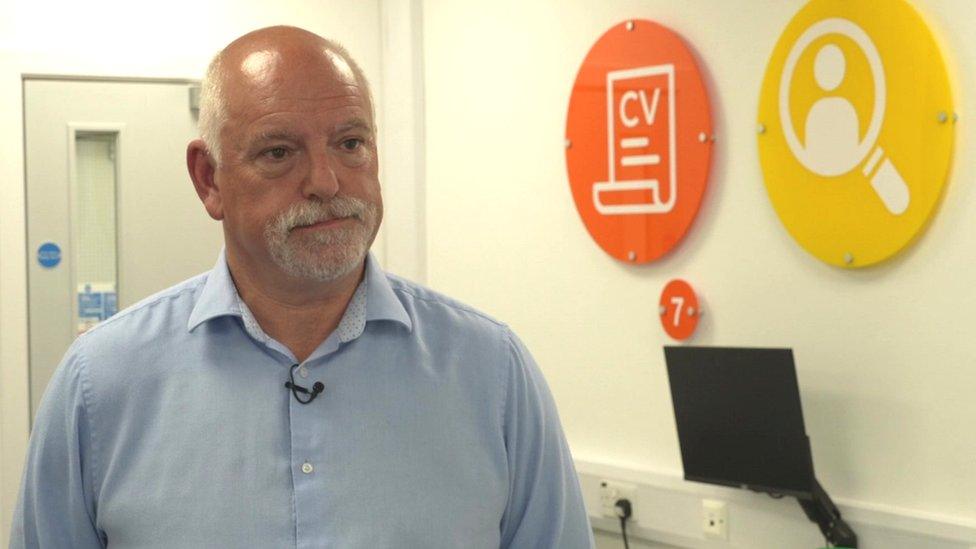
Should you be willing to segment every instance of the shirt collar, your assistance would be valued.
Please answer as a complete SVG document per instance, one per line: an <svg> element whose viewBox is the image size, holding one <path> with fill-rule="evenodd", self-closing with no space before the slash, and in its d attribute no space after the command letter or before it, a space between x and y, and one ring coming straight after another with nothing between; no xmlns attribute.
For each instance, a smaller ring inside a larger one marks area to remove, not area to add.
<svg viewBox="0 0 976 549"><path fill-rule="evenodd" d="M225 250L223 248L214 267L209 274L190 315L188 322L187 329L191 331L204 322L222 316L241 316L238 294L229 270L226 260Z"/></svg>
<svg viewBox="0 0 976 549"><path fill-rule="evenodd" d="M408 331L412 331L412 321L407 311L395 293L386 274L382 269L371 253L366 257L366 264L364 282L366 286L366 298L365 321L386 320L397 322L403 325Z"/></svg>
<svg viewBox="0 0 976 549"><path fill-rule="evenodd" d="M400 323L408 329L412 331L412 322L408 313L395 294L385 273L381 268L371 252L366 257L365 275L340 323L340 330L344 342L353 339L362 333L366 322L377 320L388 320ZM223 316L243 316L241 302L227 264L225 250L222 249L215 266L209 275L189 317L187 328L190 332L201 324L212 319ZM363 294L365 298L365 306L361 305Z"/></svg>

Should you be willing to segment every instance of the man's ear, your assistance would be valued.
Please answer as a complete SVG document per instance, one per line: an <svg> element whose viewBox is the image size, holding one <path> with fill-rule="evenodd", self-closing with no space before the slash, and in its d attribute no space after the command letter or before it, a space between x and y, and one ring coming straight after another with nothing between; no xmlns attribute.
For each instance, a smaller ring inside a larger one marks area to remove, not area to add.
<svg viewBox="0 0 976 549"><path fill-rule="evenodd" d="M186 158L188 171L196 191L208 214L217 221L224 219L224 213L221 194L215 182L215 162L211 157L202 139L195 139L188 144Z"/></svg>

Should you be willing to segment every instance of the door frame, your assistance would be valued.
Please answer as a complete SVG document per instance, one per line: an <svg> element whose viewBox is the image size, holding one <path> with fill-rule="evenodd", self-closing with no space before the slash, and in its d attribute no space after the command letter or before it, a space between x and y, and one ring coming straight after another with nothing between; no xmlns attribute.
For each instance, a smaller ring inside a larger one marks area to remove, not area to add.
<svg viewBox="0 0 976 549"><path fill-rule="evenodd" d="M30 354L28 275L32 251L28 250L27 218L26 109L25 85L29 81L68 81L199 85L200 80L183 78L80 75L18 71L6 74L2 70L6 61L0 51L0 101L16 105L20 108L0 112L0 132L5 127L19 137L20 150L0 152L0 177L19 173L20 184L0 185L0 320L2 324L0 331L0 540L7 540L20 483L30 430L31 407L29 358ZM114 126L82 123L75 126L80 129L96 129ZM17 67L16 59L7 64Z"/></svg>

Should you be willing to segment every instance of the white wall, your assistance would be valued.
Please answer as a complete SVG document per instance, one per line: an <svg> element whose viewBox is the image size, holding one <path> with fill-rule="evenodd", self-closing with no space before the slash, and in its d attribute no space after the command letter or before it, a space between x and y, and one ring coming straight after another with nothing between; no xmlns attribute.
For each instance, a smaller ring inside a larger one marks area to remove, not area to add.
<svg viewBox="0 0 976 549"><path fill-rule="evenodd" d="M952 179L935 221L907 253L877 268L849 273L826 265L803 252L781 226L766 196L759 167L755 130L759 88L767 60L783 28L805 2L801 0L614 0L465 2L429 0L424 4L427 170L428 283L509 322L525 340L548 376L576 459L669 476L681 476L680 458L661 346L670 343L657 321L656 306L662 286L671 278L684 277L696 287L708 312L693 343L705 345L786 346L795 348L806 421L819 480L838 501L976 528L976 346L971 335L976 297L971 274L976 266L975 130L972 121L976 80L976 13L970 0L914 0L947 48L960 117ZM568 99L578 66L595 40L610 26L631 18L653 19L678 31L695 47L710 76L718 142L710 189L693 230L674 254L650 266L628 266L611 259L592 242L577 215L566 178L563 144Z"/></svg>
<svg viewBox="0 0 976 549"><path fill-rule="evenodd" d="M274 2L248 0L201 2L186 0L156 3L92 0L84 2L55 2L42 0L33 2L0 2L0 198L0 540L6 544L28 433L26 302L21 74L183 78L201 78L209 59L230 40L252 29L275 24L293 24L341 41L363 67L381 105L380 32L379 2L375 0L340 1L336 0L281 0ZM188 178L173 185L190 185Z"/></svg>

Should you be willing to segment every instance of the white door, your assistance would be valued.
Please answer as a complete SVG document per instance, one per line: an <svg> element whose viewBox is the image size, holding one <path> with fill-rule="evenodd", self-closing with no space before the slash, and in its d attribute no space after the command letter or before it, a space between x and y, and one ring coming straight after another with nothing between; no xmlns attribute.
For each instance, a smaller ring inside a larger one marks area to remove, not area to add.
<svg viewBox="0 0 976 549"><path fill-rule="evenodd" d="M155 81L97 81L26 78L24 82L30 359L31 421L50 377L74 338L101 320L151 294L212 267L222 243L221 227L207 216L194 191L185 168L185 146L198 133L190 99L193 82Z"/></svg>

